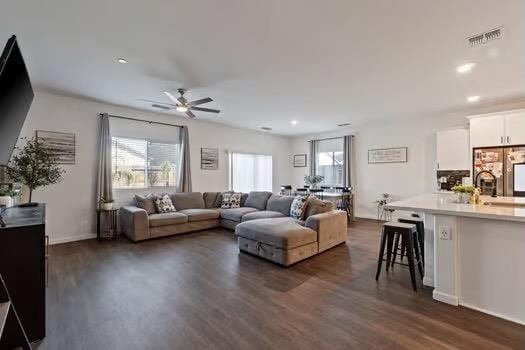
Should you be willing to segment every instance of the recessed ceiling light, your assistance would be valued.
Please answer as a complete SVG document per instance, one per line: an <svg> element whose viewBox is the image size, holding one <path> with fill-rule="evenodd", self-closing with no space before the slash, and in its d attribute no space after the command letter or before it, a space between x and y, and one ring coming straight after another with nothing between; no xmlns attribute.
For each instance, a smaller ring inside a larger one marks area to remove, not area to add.
<svg viewBox="0 0 525 350"><path fill-rule="evenodd" d="M290 123L293 125L297 125L298 123L298 121L296 120L292 120Z"/></svg>
<svg viewBox="0 0 525 350"><path fill-rule="evenodd" d="M118 63L125 64L129 62L125 59L123 58L118 58L117 61Z"/></svg>
<svg viewBox="0 0 525 350"><path fill-rule="evenodd" d="M466 63L461 65L456 68L457 73L461 74L465 74L470 72L476 65L476 63L470 62L471 63Z"/></svg>
<svg viewBox="0 0 525 350"><path fill-rule="evenodd" d="M467 96L467 101L471 103L478 102L480 100L480 96L469 96L468 98Z"/></svg>
<svg viewBox="0 0 525 350"><path fill-rule="evenodd" d="M184 113L188 111L188 108L185 106L180 105L176 107L176 110L180 112L183 112Z"/></svg>

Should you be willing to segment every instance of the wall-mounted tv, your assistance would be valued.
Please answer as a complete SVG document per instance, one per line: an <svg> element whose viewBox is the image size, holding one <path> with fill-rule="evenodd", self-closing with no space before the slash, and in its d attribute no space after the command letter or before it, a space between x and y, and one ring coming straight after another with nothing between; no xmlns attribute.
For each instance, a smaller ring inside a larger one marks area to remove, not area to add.
<svg viewBox="0 0 525 350"><path fill-rule="evenodd" d="M7 165L17 141L33 99L34 94L26 67L20 50L17 43L16 36L13 35L7 42L0 59L0 165Z"/></svg>

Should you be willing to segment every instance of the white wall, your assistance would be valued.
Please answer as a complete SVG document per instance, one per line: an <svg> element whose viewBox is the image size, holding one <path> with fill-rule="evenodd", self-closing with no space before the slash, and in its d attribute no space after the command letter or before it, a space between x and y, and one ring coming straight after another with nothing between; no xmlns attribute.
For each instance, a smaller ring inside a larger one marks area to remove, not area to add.
<svg viewBox="0 0 525 350"><path fill-rule="evenodd" d="M228 189L228 172L226 150L235 150L273 155L274 168L273 183L274 191L278 191L281 184L291 182L291 151L291 139L263 133L232 128L217 124L131 109L85 99L41 91L37 92L20 136L33 137L36 130L44 130L76 133L76 165L64 165L65 173L62 183L35 190L34 200L47 203L47 232L53 242L61 242L92 237L95 230L95 185L97 158L98 113L103 112L130 117L189 125L193 190L198 191L223 191ZM220 149L219 170L200 170L200 147L215 147ZM134 191L120 192L116 195L117 201L127 201ZM149 124L139 124L146 129Z"/></svg>

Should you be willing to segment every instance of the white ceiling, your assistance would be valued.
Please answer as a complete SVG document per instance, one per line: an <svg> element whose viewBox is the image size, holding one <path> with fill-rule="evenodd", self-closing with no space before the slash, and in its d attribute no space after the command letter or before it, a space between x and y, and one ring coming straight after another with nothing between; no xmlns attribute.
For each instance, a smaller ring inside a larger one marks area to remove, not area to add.
<svg viewBox="0 0 525 350"><path fill-rule="evenodd" d="M335 129L337 124L348 122L357 125L370 121L424 116L465 107L467 95L482 95L482 104L525 96L525 0L449 0L445 1L393 0L219 0L134 0L51 0L45 1L17 0L2 3L0 17L0 39L3 43L12 34L17 34L34 84L38 88L57 90L122 105L150 109L141 99L168 101L161 91L188 87L190 100L210 96L216 101L206 106L221 108L220 117L198 112L198 117L244 128L271 127L278 134L302 134ZM466 47L466 36L505 25L505 38L489 46L473 49ZM456 65L472 60L478 64L471 74L460 76L455 72ZM115 63L117 57L129 59L128 65ZM299 125L291 126L290 120L297 120Z"/></svg>

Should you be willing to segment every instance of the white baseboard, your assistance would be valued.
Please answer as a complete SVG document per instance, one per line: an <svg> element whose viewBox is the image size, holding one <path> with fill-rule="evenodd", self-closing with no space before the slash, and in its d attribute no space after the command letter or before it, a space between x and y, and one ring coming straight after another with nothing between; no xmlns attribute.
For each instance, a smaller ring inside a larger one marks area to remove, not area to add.
<svg viewBox="0 0 525 350"><path fill-rule="evenodd" d="M451 305L458 306L459 304L459 298L456 296L451 295L434 290L433 293L433 297L434 299Z"/></svg>
<svg viewBox="0 0 525 350"><path fill-rule="evenodd" d="M434 283L433 278L430 278L425 276L423 279L423 285L431 287L434 287Z"/></svg>
<svg viewBox="0 0 525 350"><path fill-rule="evenodd" d="M96 234L86 234L82 235L74 236L59 238L50 238L50 240L49 244L52 245L65 243L90 239L94 239L96 238Z"/></svg>
<svg viewBox="0 0 525 350"><path fill-rule="evenodd" d="M471 309L491 315L500 318L513 322L523 325L525 325L525 320L522 320L518 319L498 313L487 310L467 303L460 302L460 305L467 308Z"/></svg>

